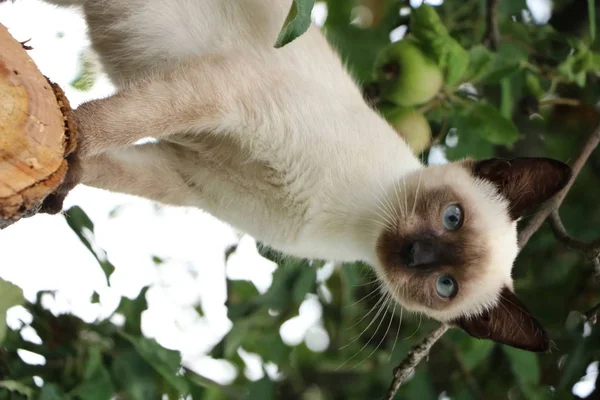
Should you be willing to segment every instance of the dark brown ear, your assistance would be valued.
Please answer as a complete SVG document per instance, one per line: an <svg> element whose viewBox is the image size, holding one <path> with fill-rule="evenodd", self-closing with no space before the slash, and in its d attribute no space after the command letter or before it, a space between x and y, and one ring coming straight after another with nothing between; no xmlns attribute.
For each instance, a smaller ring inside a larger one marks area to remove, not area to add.
<svg viewBox="0 0 600 400"><path fill-rule="evenodd" d="M512 291L506 287L502 290L500 299L495 308L489 310L481 316L469 318L460 318L453 323L474 337L481 339L487 339L521 349L536 352L546 352L549 348L549 340L547 334L535 318L529 312Z"/></svg>
<svg viewBox="0 0 600 400"><path fill-rule="evenodd" d="M562 189L570 180L572 172L569 166L559 161L546 158L524 158L506 159L492 158L473 162L470 164L474 175L480 178L488 180L494 183L502 194L510 201L510 215L513 220L517 220L533 207L540 205Z"/></svg>

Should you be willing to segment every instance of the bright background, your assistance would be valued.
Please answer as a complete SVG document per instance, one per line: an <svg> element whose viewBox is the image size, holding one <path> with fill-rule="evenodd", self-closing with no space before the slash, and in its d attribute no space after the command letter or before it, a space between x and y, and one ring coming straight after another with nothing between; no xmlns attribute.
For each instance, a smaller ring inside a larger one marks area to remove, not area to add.
<svg viewBox="0 0 600 400"><path fill-rule="evenodd" d="M28 300L33 301L39 290L55 290L57 295L45 297L45 305L55 313L72 313L89 322L112 315L122 295L133 299L145 285L152 285L147 294L149 306L143 316L142 325L144 334L155 339L165 347L181 351L186 366L211 379L226 385L235 378L235 368L227 362L213 359L205 355L231 328L224 303L226 296L226 279L251 279L262 294L269 287L276 265L258 255L254 240L197 209L162 207L145 200L81 186L73 190L64 206L80 205L95 223L96 245L105 250L108 258L116 267L108 286L98 263L70 229L62 216L39 215L22 221L0 232L0 276L22 287ZM35 0L19 0L0 5L0 20L16 39L27 42L34 49L28 52L43 73L59 84L65 91L73 107L85 101L110 95L115 89L101 72L90 91L79 91L70 85L79 72L81 54L88 51L89 42L86 36L86 25L79 10L60 8ZM284 341L292 345L304 341L313 351L321 351L328 346L327 334L320 324L321 306L318 299L309 297L300 308L300 315L282 325L281 332ZM595 363L588 368L588 375L574 387L574 392L583 397L592 390L599 366ZM246 374L253 379L258 379L263 375L260 357L242 352L248 367ZM541 21L548 20L550 13L549 0L527 1L535 18ZM22 307L10 309L8 320L13 327L30 318ZM319 25L325 21L327 10L323 3L316 3L312 19ZM224 251L232 244L239 244L238 248L225 267ZM28 363L43 363L39 356L24 351L20 354ZM332 271L330 264L321 271L319 278L323 282ZM391 41L399 40L404 33L401 29L391 32ZM39 341L34 331L23 330L28 340ZM432 162L444 162L443 154L434 151ZM91 298L95 291L100 295L100 303L92 304ZM206 316L201 317L194 308L200 303ZM270 375L276 376L276 366L266 366ZM153 255L166 261L156 266Z"/></svg>

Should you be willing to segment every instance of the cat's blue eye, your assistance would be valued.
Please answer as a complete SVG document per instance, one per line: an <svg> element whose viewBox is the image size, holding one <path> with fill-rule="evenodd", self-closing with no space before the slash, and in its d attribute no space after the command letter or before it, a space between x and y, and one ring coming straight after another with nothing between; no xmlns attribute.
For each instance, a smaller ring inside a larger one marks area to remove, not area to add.
<svg viewBox="0 0 600 400"><path fill-rule="evenodd" d="M446 229L452 231L456 230L462 226L463 218L463 214L461 209L458 204L451 204L444 210L443 215L443 224Z"/></svg>
<svg viewBox="0 0 600 400"><path fill-rule="evenodd" d="M445 299L448 299L454 297L458 290L458 286L456 282L453 277L447 274L443 274L438 277L436 281L436 291L439 296Z"/></svg>

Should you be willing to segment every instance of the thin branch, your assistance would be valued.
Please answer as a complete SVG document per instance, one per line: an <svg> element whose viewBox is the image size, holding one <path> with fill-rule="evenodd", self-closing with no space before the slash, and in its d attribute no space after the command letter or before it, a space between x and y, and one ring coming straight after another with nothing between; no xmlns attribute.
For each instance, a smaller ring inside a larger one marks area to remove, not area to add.
<svg viewBox="0 0 600 400"><path fill-rule="evenodd" d="M552 98L544 100L540 100L539 103L540 106L561 105L576 107L580 105L581 105L581 101L577 99L566 98L562 98L558 97L560 98Z"/></svg>
<svg viewBox="0 0 600 400"><path fill-rule="evenodd" d="M428 336L420 343L412 348L402 362L394 370L394 377L386 395L385 400L392 400L400 386L407 378L424 357L428 355L431 348L443 335L449 328L447 325L443 324Z"/></svg>
<svg viewBox="0 0 600 400"><path fill-rule="evenodd" d="M600 238L597 239L591 242L586 242L576 239L569 235L561 220L558 210L553 210L550 215L549 221L553 232L556 239L568 248L582 252L586 257L592 261L599 276L600 276Z"/></svg>
<svg viewBox="0 0 600 400"><path fill-rule="evenodd" d="M486 32L484 38L484 42L488 42L492 50L497 51L500 41L500 33L498 25L497 16L497 11L500 0L487 0L487 13L486 17L487 27Z"/></svg>
<svg viewBox="0 0 600 400"><path fill-rule="evenodd" d="M521 232L519 236L519 246L521 250L527 243L531 237L540 227L552 212L558 209L571 188L574 182L593 151L594 151L600 142L600 124L592 133L584 144L575 160L571 165L572 171L572 177L564 188L545 204L539 212L533 217L525 228Z"/></svg>
<svg viewBox="0 0 600 400"><path fill-rule="evenodd" d="M600 303L598 303L598 304L583 314L584 316L585 321L590 323L592 324L596 324L598 316L600 313Z"/></svg>

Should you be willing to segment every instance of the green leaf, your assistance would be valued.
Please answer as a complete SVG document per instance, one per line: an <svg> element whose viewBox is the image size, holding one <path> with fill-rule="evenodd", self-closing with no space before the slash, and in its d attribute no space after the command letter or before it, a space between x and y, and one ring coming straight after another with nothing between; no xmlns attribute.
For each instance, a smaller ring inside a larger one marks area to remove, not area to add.
<svg viewBox="0 0 600 400"><path fill-rule="evenodd" d="M512 63L514 64L509 64L496 69L493 69L482 77L482 82L488 84L494 84L498 83L503 80L511 77L518 73L521 69L520 63Z"/></svg>
<svg viewBox="0 0 600 400"><path fill-rule="evenodd" d="M25 303L25 299L21 288L11 283L0 278L0 344L5 339L7 330L6 319L8 309Z"/></svg>
<svg viewBox="0 0 600 400"><path fill-rule="evenodd" d="M11 380L7 380L3 381L0 381L0 388L4 388L12 392L16 392L24 396L29 399L33 397L34 393L34 390L26 385L17 381Z"/></svg>
<svg viewBox="0 0 600 400"><path fill-rule="evenodd" d="M56 384L52 383L48 383L43 386L38 400L66 400L67 397L60 387Z"/></svg>
<svg viewBox="0 0 600 400"><path fill-rule="evenodd" d="M491 105L486 103L476 103L471 107L469 107L454 118L460 137L467 135L478 135L486 141L495 145L499 145L510 146L520 138L520 134L513 122L503 117L498 109Z"/></svg>
<svg viewBox="0 0 600 400"><path fill-rule="evenodd" d="M97 77L97 73L93 62L90 58L87 52L82 52L79 57L79 70L76 77L71 81L70 85L74 88L81 91L89 91L93 86Z"/></svg>
<svg viewBox="0 0 600 400"><path fill-rule="evenodd" d="M205 387L201 386L195 382L191 379L188 378L187 381L190 388L190 395L192 400L202 400L206 398L207 390Z"/></svg>
<svg viewBox="0 0 600 400"><path fill-rule="evenodd" d="M298 304L302 303L308 293L316 293L316 287L317 269L313 266L307 266L301 271L300 275L296 281L293 291L294 300Z"/></svg>
<svg viewBox="0 0 600 400"><path fill-rule="evenodd" d="M79 206L74 206L65 212L65 216L66 222L88 249L94 256L100 265L106 277L107 284L110 285L109 279L115 268L107 259L103 250L98 251L94 249L94 224L83 210ZM84 233L86 229L89 233L87 236Z"/></svg>
<svg viewBox="0 0 600 400"><path fill-rule="evenodd" d="M100 301L100 296L95 290L92 295L91 300L90 300L92 304L98 304Z"/></svg>
<svg viewBox="0 0 600 400"><path fill-rule="evenodd" d="M140 336L142 335L141 326L141 320L142 314L148 307L146 299L146 294L149 288L150 287L144 287L135 299L131 300L125 297L122 297L119 305L116 311L124 315L125 319L124 331L130 334Z"/></svg>
<svg viewBox="0 0 600 400"><path fill-rule="evenodd" d="M414 377L406 383L406 398L409 399L430 400L434 400L438 398L435 393L432 378L430 373L427 368L416 369Z"/></svg>
<svg viewBox="0 0 600 400"><path fill-rule="evenodd" d="M158 392L157 383L158 374L132 347L128 347L120 350L114 358L111 369L112 375L120 390L124 390L131 399L136 400L142 400L160 397Z"/></svg>
<svg viewBox="0 0 600 400"><path fill-rule="evenodd" d="M136 337L125 333L121 333L122 336L132 343L139 355L147 362L175 389L182 395L187 393L189 389L185 378L179 374L181 366L181 354L177 351L166 349L157 343L156 340L143 337Z"/></svg>
<svg viewBox="0 0 600 400"><path fill-rule="evenodd" d="M257 381L253 382L248 385L249 391L245 399L248 400L268 400L275 399L275 395L274 390L273 383L265 372L265 376L261 379Z"/></svg>
<svg viewBox="0 0 600 400"><path fill-rule="evenodd" d="M424 3L423 5L413 10L411 17L411 30L415 37L419 42L421 47L435 59L437 60L438 66L444 70L445 74L445 84L450 85L458 83L468 70L469 64L469 53L450 35L433 7Z"/></svg>
<svg viewBox="0 0 600 400"><path fill-rule="evenodd" d="M491 353L495 346L494 342L490 340L480 340L468 338L468 348L462 350L463 359L465 366L468 370L472 370L481 364Z"/></svg>
<svg viewBox="0 0 600 400"><path fill-rule="evenodd" d="M581 87L584 87L586 82L586 74L595 70L596 68L594 55L585 44L582 40L571 40L570 42L573 50L561 64L557 68L558 73L569 81L574 82Z"/></svg>
<svg viewBox="0 0 600 400"><path fill-rule="evenodd" d="M294 40L306 32L309 28L311 24L311 14L315 1L316 0L294 0L287 17L276 41L275 48L281 48Z"/></svg>
<svg viewBox="0 0 600 400"><path fill-rule="evenodd" d="M359 82L367 82L371 80L376 59L385 48L390 45L389 32L396 27L397 18L401 4L399 1L386 2L387 11L377 25L364 29L348 23L351 18L351 13L355 6L354 1L340 0L329 0L328 5L328 15L323 30L328 40L339 53L341 58L352 76Z"/></svg>
<svg viewBox="0 0 600 400"><path fill-rule="evenodd" d="M253 298L259 297L259 293L255 286L252 282L245 280L227 280L228 289L228 305L232 305L246 302Z"/></svg>
<svg viewBox="0 0 600 400"><path fill-rule="evenodd" d="M226 358L230 358L234 356L239 348L243 344L244 339L248 338L250 330L251 324L250 320L242 320L236 322L225 338L224 355Z"/></svg>
<svg viewBox="0 0 600 400"><path fill-rule="evenodd" d="M469 67L468 76L470 81L476 81L483 77L488 71L491 65L493 59L493 55L485 46L481 45L476 45L469 50Z"/></svg>
<svg viewBox="0 0 600 400"><path fill-rule="evenodd" d="M534 353L518 349L508 346L502 346L503 350L509 361L514 375L520 385L524 388L537 385L540 378L540 369L537 355Z"/></svg>
<svg viewBox="0 0 600 400"><path fill-rule="evenodd" d="M529 93L530 93L537 98L541 98L544 94L541 84L539 76L529 71L525 71L525 84Z"/></svg>
<svg viewBox="0 0 600 400"><path fill-rule="evenodd" d="M114 395L115 389L110 374L103 364L103 356L100 347L90 347L88 350L88 359L85 368L83 382L73 390L70 394L76 396L84 400L109 400Z"/></svg>
<svg viewBox="0 0 600 400"><path fill-rule="evenodd" d="M164 263L166 261L161 258L157 256L152 256L152 260L155 265L160 265Z"/></svg>

